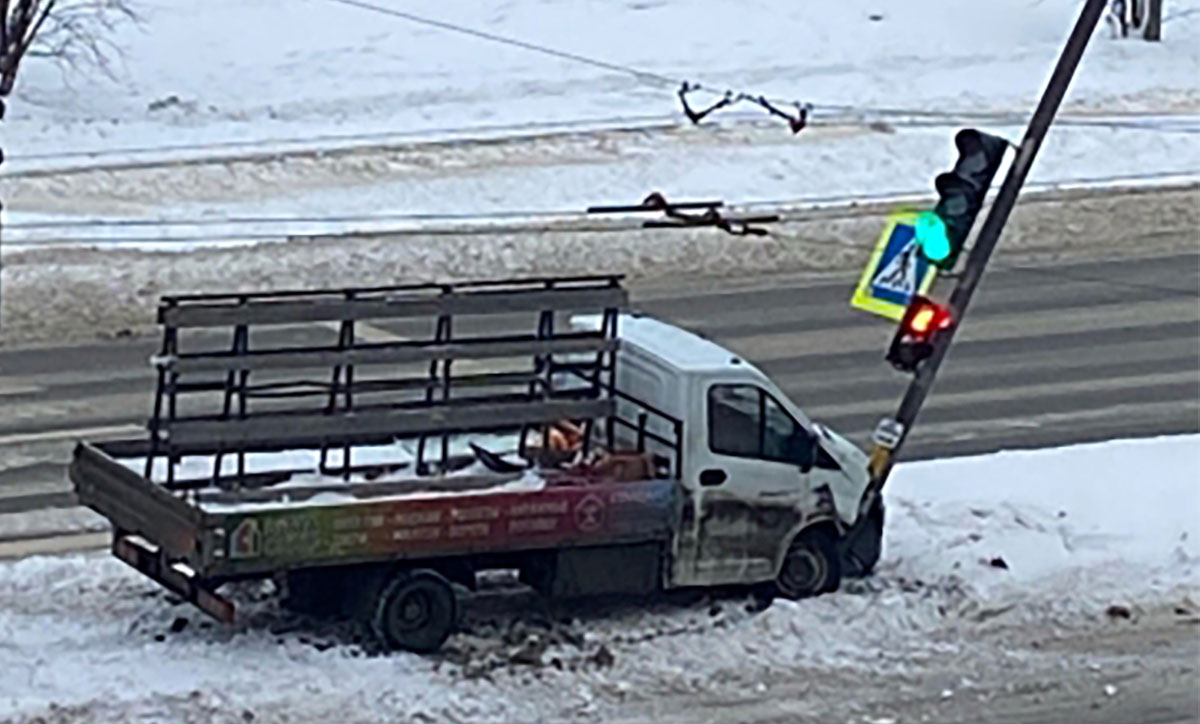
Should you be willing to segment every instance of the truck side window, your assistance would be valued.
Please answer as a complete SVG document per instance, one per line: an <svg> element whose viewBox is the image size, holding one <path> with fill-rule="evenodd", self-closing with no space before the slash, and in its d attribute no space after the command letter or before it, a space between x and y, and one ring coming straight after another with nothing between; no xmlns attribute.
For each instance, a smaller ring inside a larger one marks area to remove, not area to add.
<svg viewBox="0 0 1200 724"><path fill-rule="evenodd" d="M710 388L708 409L709 447L714 453L743 457L759 457L760 450L761 404L761 389L748 385L717 385Z"/></svg>
<svg viewBox="0 0 1200 724"><path fill-rule="evenodd" d="M751 385L716 385L710 388L708 413L709 435L709 447L714 453L735 456L790 462L795 455L795 440L800 427L787 411L772 397L759 387Z"/></svg>

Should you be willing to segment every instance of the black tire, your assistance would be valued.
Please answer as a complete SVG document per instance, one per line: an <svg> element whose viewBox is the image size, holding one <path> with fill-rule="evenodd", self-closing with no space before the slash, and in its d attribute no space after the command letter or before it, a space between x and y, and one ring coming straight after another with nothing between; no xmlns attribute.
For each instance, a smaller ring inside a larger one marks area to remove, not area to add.
<svg viewBox="0 0 1200 724"><path fill-rule="evenodd" d="M858 578L869 576L873 573L882 553L885 512L882 502L877 500L862 522L862 528L850 531L841 541L842 567L843 576Z"/></svg>
<svg viewBox="0 0 1200 724"><path fill-rule="evenodd" d="M421 569L410 572L400 572L383 586L376 600L370 623L374 633L387 648L423 653L436 651L453 631L457 617L457 602L451 585L442 575L430 570Z"/></svg>
<svg viewBox="0 0 1200 724"><path fill-rule="evenodd" d="M776 593L781 597L795 600L814 596L835 590L839 587L842 573L841 558L837 546L836 536L828 527L820 526L802 531L790 544L775 584Z"/></svg>

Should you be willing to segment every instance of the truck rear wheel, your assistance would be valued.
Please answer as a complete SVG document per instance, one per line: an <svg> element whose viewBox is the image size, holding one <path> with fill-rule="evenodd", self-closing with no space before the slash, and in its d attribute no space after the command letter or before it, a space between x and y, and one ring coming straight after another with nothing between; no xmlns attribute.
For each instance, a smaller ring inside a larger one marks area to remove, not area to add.
<svg viewBox="0 0 1200 724"><path fill-rule="evenodd" d="M453 630L457 617L457 605L454 592L449 583L443 576L431 570L420 569L410 572L401 572L383 587L378 596L370 622L375 635L389 648L424 653L435 651L443 644Z"/></svg>
<svg viewBox="0 0 1200 724"><path fill-rule="evenodd" d="M839 554L835 535L826 527L815 527L803 531L794 539L789 547L774 586L779 596L790 599L807 598L838 589L841 578L841 558Z"/></svg>

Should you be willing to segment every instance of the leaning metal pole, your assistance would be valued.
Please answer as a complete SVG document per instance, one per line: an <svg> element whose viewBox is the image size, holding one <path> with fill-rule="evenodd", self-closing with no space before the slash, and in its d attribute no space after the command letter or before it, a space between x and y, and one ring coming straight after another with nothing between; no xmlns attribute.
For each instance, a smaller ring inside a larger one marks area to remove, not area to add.
<svg viewBox="0 0 1200 724"><path fill-rule="evenodd" d="M896 434L891 440L875 441L870 460L871 481L867 502L869 506L882 490L901 448L919 413L976 289L1040 147L1051 125L1090 38L1107 4L1107 0L1087 0L1066 44L1031 120L1012 164L970 253L964 270L948 301L956 323L937 337L932 354L919 368L909 386L893 421L884 421Z"/></svg>

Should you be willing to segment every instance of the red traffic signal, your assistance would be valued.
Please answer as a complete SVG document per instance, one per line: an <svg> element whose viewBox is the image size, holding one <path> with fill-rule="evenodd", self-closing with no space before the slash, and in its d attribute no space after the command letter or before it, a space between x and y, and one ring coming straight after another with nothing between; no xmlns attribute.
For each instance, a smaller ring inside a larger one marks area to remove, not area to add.
<svg viewBox="0 0 1200 724"><path fill-rule="evenodd" d="M915 372L920 362L931 356L934 348L934 339L937 333L951 328L955 322L949 308L922 296L914 296L906 310L886 356L886 360L898 369L907 372Z"/></svg>

